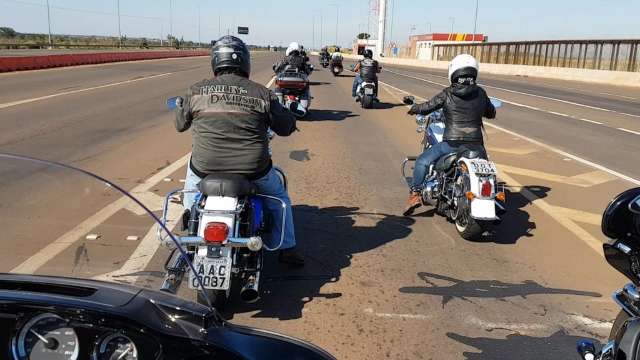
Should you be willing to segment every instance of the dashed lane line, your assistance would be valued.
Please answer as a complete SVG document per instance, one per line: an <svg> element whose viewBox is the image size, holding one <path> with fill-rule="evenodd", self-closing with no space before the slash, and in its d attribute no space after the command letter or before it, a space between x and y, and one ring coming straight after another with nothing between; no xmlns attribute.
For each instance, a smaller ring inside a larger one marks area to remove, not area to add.
<svg viewBox="0 0 640 360"><path fill-rule="evenodd" d="M168 73L157 74L149 76L133 79L112 83L80 89L61 92L34 98L19 100L7 103L0 104L0 109L3 109L11 107L49 99L68 95L86 92L94 90L112 87L141 81L156 78L163 77L174 74L174 72L166 72Z"/></svg>

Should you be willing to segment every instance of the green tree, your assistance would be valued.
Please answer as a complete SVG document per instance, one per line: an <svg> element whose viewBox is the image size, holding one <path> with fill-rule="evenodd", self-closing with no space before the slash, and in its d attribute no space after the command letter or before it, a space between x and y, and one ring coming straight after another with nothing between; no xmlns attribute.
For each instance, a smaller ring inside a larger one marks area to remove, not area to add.
<svg viewBox="0 0 640 360"><path fill-rule="evenodd" d="M357 35L357 39L370 39L371 35L367 33L361 33Z"/></svg>
<svg viewBox="0 0 640 360"><path fill-rule="evenodd" d="M13 28L7 27L0 27L0 37L15 38L18 34Z"/></svg>

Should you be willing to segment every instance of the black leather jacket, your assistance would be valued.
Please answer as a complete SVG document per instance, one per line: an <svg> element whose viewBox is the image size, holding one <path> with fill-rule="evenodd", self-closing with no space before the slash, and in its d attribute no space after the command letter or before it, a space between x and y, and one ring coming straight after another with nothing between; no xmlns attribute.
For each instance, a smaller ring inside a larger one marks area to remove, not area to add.
<svg viewBox="0 0 640 360"><path fill-rule="evenodd" d="M307 62L305 61L305 57L301 55L288 55L278 64L274 70L277 74L284 70L287 65L295 68L304 73L309 74L309 70Z"/></svg>
<svg viewBox="0 0 640 360"><path fill-rule="evenodd" d="M422 114L426 115L434 111L442 108L445 119L445 129L443 137L444 141L460 143L470 143L483 144L482 126L483 128L482 117L490 118L495 118L496 111L485 91L479 86L474 84L466 85L456 83L446 88L440 93L428 101L422 104L414 104L409 113L416 114Z"/></svg>
<svg viewBox="0 0 640 360"><path fill-rule="evenodd" d="M268 173L272 165L268 145L267 127L280 136L289 136L295 129L296 120L291 112L281 106L277 98L269 89L246 78L232 74L224 74L213 79L200 81L190 87L184 99L184 105L176 109L175 125L178 132L183 132L191 128L193 135L193 143L190 167L198 176L203 177L210 173L221 172L246 175L251 180L260 178Z"/></svg>
<svg viewBox="0 0 640 360"><path fill-rule="evenodd" d="M371 59L365 58L359 62L359 73L362 79L366 81L374 81L377 79L377 75L380 71L380 67L378 61Z"/></svg>

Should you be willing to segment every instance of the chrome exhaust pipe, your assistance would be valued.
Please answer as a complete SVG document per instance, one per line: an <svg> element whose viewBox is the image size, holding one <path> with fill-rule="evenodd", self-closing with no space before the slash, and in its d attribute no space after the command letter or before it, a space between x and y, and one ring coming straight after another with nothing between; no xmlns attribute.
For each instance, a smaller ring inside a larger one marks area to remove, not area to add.
<svg viewBox="0 0 640 360"><path fill-rule="evenodd" d="M257 301L260 297L258 288L259 278L259 272L254 275L250 276L246 283L243 287L240 292L240 297L243 302L248 303L253 303Z"/></svg>

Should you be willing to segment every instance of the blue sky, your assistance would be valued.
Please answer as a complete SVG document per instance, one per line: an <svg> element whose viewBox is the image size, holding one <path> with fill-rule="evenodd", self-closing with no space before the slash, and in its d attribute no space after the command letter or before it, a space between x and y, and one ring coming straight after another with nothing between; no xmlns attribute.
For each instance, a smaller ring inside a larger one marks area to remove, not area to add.
<svg viewBox="0 0 640 360"><path fill-rule="evenodd" d="M348 44L358 31L367 28L368 0L318 0L293 2L307 5L298 9L283 9L281 1L253 0L173 0L173 34L198 41L198 13L200 8L201 20L200 32L203 43L219 35L219 20L222 33L237 26L250 26L250 34L246 39L251 43L268 44L284 44L296 39L311 47L313 38L313 25L315 21L315 44L320 45L320 18L323 24L323 43L336 42L336 7L330 4L339 4L338 38L341 44ZM492 41L587 38L640 38L640 0L541 0L533 1L511 0L479 0L478 32L486 33ZM427 33L430 24L433 32L448 32L451 28L450 17L454 17L454 31L472 33L475 0L390 0L388 11L393 13L393 26L389 34L395 41L405 42L413 24L416 28L415 33ZM53 33L79 34L117 35L116 0L49 0L52 7L52 29ZM169 0L120 0L121 14L138 17L122 16L121 21L123 34L132 36L158 37L169 33ZM21 32L47 32L45 0L0 0L0 26L10 26ZM372 14L369 27L374 31L377 18ZM89 12L73 11L69 9L81 9Z"/></svg>

